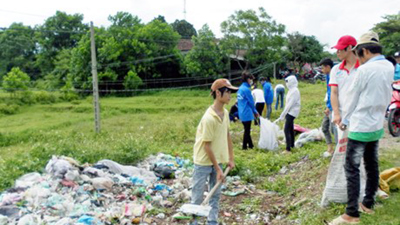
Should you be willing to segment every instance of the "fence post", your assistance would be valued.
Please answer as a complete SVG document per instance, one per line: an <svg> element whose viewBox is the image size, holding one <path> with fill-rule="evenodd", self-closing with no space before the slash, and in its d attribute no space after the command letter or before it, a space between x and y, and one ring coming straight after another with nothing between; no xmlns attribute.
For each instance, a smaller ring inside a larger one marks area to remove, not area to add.
<svg viewBox="0 0 400 225"><path fill-rule="evenodd" d="M95 129L96 133L100 133L101 128L100 123L100 119L99 92L98 87L97 66L96 53L95 44L95 40L94 33L93 22L90 22L91 38L91 52L92 70L93 90L93 98L95 122Z"/></svg>

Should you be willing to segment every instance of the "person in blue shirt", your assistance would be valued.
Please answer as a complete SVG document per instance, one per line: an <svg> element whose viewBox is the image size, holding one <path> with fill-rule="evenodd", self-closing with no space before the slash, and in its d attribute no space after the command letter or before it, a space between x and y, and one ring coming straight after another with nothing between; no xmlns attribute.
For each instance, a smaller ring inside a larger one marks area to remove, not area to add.
<svg viewBox="0 0 400 225"><path fill-rule="evenodd" d="M326 75L327 88L326 95L326 108L324 111L324 116L321 127L325 137L326 143L328 147L327 151L322 155L325 157L331 157L334 151L334 146L331 135L333 134L336 142L337 140L336 128L332 122L332 108L330 99L331 95L331 90L329 84L330 76L330 72L333 66L333 62L330 58L326 58L322 60L321 60L320 64L322 72Z"/></svg>
<svg viewBox="0 0 400 225"><path fill-rule="evenodd" d="M272 87L270 77L265 77L267 78L262 77L260 80L261 85L262 83L264 94L265 102L267 106L267 118L270 119L270 117L272 110L272 105L274 97L274 91Z"/></svg>
<svg viewBox="0 0 400 225"><path fill-rule="evenodd" d="M253 84L254 76L246 71L242 75L242 84L239 88L238 93L237 91L238 111L239 119L241 120L244 127L244 132L242 149L246 151L249 147L251 150L254 146L251 137L250 133L251 129L251 124L255 117L259 117L259 114L256 109L251 91L251 85Z"/></svg>
<svg viewBox="0 0 400 225"><path fill-rule="evenodd" d="M397 51L394 55L395 58L397 63L395 67L395 70L394 81L400 80L400 50L398 53Z"/></svg>

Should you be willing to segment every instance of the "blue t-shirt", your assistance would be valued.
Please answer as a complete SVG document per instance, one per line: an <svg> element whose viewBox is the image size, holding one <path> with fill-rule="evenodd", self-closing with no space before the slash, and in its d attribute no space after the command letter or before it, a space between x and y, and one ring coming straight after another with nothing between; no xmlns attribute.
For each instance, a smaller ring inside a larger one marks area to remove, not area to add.
<svg viewBox="0 0 400 225"><path fill-rule="evenodd" d="M326 107L329 108L330 111L332 111L331 101L330 97L331 99L331 89L329 85L330 75L328 74L326 75L327 89L327 93L326 91L327 96Z"/></svg>
<svg viewBox="0 0 400 225"><path fill-rule="evenodd" d="M272 104L274 96L274 92L272 86L270 82L265 82L263 85L264 96L266 104L270 105L271 104Z"/></svg>
<svg viewBox="0 0 400 225"><path fill-rule="evenodd" d="M394 81L399 80L400 80L400 64L396 64L394 77Z"/></svg>
<svg viewBox="0 0 400 225"><path fill-rule="evenodd" d="M257 112L255 108L253 97L251 93L250 86L247 82L244 82L239 88L237 94L239 118L242 122L245 122L254 120L254 116Z"/></svg>

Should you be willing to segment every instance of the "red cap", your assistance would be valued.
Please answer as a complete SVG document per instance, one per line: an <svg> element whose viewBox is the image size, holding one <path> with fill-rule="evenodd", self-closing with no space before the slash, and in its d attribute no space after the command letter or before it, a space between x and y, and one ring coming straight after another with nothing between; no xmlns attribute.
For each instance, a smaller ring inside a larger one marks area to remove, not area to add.
<svg viewBox="0 0 400 225"><path fill-rule="evenodd" d="M353 47L357 45L357 42L355 38L349 35L346 35L341 37L336 45L331 48L334 48L340 50L342 50L346 48L350 45Z"/></svg>

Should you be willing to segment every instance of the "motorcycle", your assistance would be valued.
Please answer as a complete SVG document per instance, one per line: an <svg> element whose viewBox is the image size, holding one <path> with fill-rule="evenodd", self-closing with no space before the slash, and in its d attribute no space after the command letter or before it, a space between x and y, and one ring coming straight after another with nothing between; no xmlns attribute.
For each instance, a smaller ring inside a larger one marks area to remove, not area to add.
<svg viewBox="0 0 400 225"><path fill-rule="evenodd" d="M400 81L396 81L392 84L393 90L391 102L388 109L389 110L388 123L389 132L390 132L392 136L396 137L400 137Z"/></svg>

